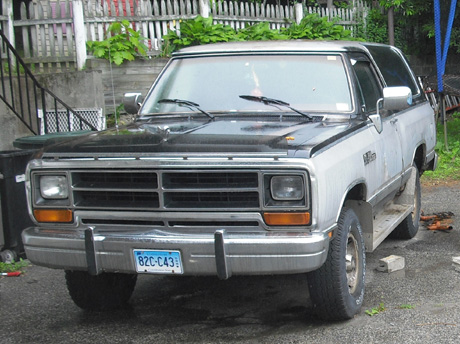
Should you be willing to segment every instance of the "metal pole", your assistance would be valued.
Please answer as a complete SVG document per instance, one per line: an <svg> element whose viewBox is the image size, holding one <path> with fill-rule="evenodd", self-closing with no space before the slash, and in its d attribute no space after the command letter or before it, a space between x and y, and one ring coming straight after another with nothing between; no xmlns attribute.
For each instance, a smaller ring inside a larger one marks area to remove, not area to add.
<svg viewBox="0 0 460 344"><path fill-rule="evenodd" d="M448 152L449 150L447 136L447 121L446 114L445 97L444 93L440 93L440 109L442 118L444 133L444 140L445 148Z"/></svg>

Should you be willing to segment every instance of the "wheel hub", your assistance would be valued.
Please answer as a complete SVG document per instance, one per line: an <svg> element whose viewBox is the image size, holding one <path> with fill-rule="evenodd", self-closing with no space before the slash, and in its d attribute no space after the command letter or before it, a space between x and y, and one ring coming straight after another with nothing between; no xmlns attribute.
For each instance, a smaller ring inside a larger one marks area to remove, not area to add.
<svg viewBox="0 0 460 344"><path fill-rule="evenodd" d="M358 244L355 238L352 234L348 234L347 247L345 259L346 263L346 269L347 279L350 295L356 290L358 284L359 264Z"/></svg>

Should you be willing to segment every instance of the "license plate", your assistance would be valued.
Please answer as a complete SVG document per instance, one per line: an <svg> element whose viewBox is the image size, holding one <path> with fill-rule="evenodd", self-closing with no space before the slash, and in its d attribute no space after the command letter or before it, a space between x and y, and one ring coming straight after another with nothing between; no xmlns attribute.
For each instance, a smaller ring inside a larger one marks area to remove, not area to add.
<svg viewBox="0 0 460 344"><path fill-rule="evenodd" d="M142 273L174 274L183 274L183 270L182 265L181 256L179 251L138 250L134 250L134 256L136 264L136 268L137 272Z"/></svg>

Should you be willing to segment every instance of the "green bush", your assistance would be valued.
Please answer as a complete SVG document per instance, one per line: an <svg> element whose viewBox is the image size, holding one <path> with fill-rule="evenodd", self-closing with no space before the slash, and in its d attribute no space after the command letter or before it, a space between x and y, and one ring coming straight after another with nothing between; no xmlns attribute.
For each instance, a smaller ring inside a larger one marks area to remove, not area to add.
<svg viewBox="0 0 460 344"><path fill-rule="evenodd" d="M380 10L374 9L370 10L366 19L365 31L361 37L367 41L378 43L388 43L388 33L387 18L381 14Z"/></svg>
<svg viewBox="0 0 460 344"><path fill-rule="evenodd" d="M290 39L299 39L328 40L355 40L351 35L351 31L344 29L344 27L336 24L337 20L330 21L325 17L321 17L317 14L310 14L305 16L299 24L294 23L289 27L282 30L288 37Z"/></svg>
<svg viewBox="0 0 460 344"><path fill-rule="evenodd" d="M164 41L165 41L163 54L168 55L173 52L184 47L211 43L232 41L237 40L236 31L228 25L218 24L213 24L213 20L212 17L205 18L201 16L197 16L196 18L190 20L180 21L180 36L174 31L169 29L167 34L163 36Z"/></svg>
<svg viewBox="0 0 460 344"><path fill-rule="evenodd" d="M118 65L122 64L126 60L133 61L137 55L146 56L147 46L143 42L146 38L142 37L140 33L130 28L130 22L124 19L123 21L114 23L109 26L107 32L106 39L102 41L88 41L87 46L88 50L93 53L94 56L106 59Z"/></svg>
<svg viewBox="0 0 460 344"><path fill-rule="evenodd" d="M447 138L448 148L445 147L444 130L442 123L438 123L437 130L437 141L436 150L439 156L438 165L437 169L434 171L429 171L425 172L424 177L427 180L433 181L448 180L460 180L460 143L459 139L460 135L460 113L456 112L451 116L447 122Z"/></svg>
<svg viewBox="0 0 460 344"><path fill-rule="evenodd" d="M281 30L271 29L268 22L263 22L253 25L251 25L236 31L228 25L213 24L213 17L204 18L199 16L193 19L180 22L180 36L176 31L168 30L167 34L163 36L164 41L163 50L163 55L168 56L173 52L184 47L209 43L235 41L254 41L273 40L306 39L353 40L350 31L344 29L341 25L337 25L335 21L329 21L326 17L321 17L317 14L309 14L303 18L299 24L294 23L288 28L282 28Z"/></svg>
<svg viewBox="0 0 460 344"><path fill-rule="evenodd" d="M285 40L289 38L286 34L281 34L279 30L271 29L268 22L262 22L257 24L246 27L238 31L237 36L241 41L256 41L277 40Z"/></svg>

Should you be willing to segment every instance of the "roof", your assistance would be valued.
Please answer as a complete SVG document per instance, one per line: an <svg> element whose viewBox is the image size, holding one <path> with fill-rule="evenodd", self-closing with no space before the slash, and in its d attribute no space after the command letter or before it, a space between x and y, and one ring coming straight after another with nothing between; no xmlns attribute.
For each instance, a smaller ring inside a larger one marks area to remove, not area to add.
<svg viewBox="0 0 460 344"><path fill-rule="evenodd" d="M205 54L245 52L253 53L258 52L340 52L355 51L368 52L366 46L374 45L390 47L386 45L353 41L331 41L309 40L290 40L288 41L253 41L220 43L201 45L184 48L172 55L174 56L193 55L197 54L200 55Z"/></svg>

